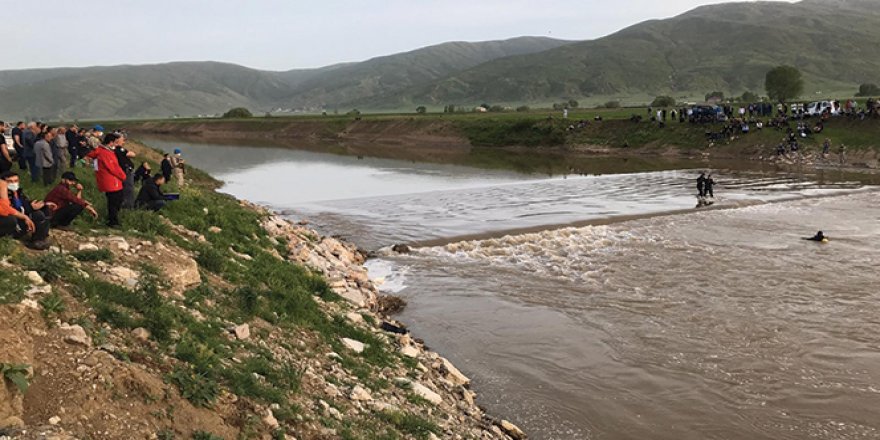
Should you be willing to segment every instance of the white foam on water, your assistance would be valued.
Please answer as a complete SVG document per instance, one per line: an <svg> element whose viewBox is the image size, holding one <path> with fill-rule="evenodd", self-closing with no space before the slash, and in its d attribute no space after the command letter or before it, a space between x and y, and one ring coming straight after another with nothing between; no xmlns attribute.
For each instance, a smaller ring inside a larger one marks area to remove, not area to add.
<svg viewBox="0 0 880 440"><path fill-rule="evenodd" d="M407 274L409 270L408 266L401 265L388 260L378 259L372 259L367 261L364 265L368 272L369 277L379 291L385 293L395 294L400 292L407 288Z"/></svg>

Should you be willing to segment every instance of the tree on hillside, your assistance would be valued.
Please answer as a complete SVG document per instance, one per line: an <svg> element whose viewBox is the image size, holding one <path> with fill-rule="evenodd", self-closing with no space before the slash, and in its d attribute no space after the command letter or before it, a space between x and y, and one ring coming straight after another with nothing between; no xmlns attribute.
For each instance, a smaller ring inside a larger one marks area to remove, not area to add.
<svg viewBox="0 0 880 440"><path fill-rule="evenodd" d="M241 107L231 109L222 115L223 118L250 118L254 116L248 109Z"/></svg>
<svg viewBox="0 0 880 440"><path fill-rule="evenodd" d="M677 102L673 97L667 96L657 96L651 104L651 107L671 107L675 106Z"/></svg>
<svg viewBox="0 0 880 440"><path fill-rule="evenodd" d="M570 99L567 104L570 109L575 109L579 107L579 103L577 100L571 99Z"/></svg>
<svg viewBox="0 0 880 440"><path fill-rule="evenodd" d="M613 100L605 103L603 105L604 108L613 109L619 108L622 106L621 105L620 101Z"/></svg>
<svg viewBox="0 0 880 440"><path fill-rule="evenodd" d="M801 73L797 68L790 66L779 66L767 72L765 80L765 88L770 99L774 101L784 102L796 98L803 92L804 86L803 78Z"/></svg>
<svg viewBox="0 0 880 440"><path fill-rule="evenodd" d="M529 112L531 107L524 105L516 108L516 111L519 112Z"/></svg>
<svg viewBox="0 0 880 440"><path fill-rule="evenodd" d="M745 91L740 98L741 103L742 102L749 103L753 103L761 100L761 99L756 93L749 91Z"/></svg>
<svg viewBox="0 0 880 440"><path fill-rule="evenodd" d="M725 95L723 92L719 91L712 91L714 92L707 93L705 96L705 101L709 101L715 99L722 101L725 99Z"/></svg>
<svg viewBox="0 0 880 440"><path fill-rule="evenodd" d="M880 88L876 84L870 83L860 84L859 91L856 96L861 97L872 97L880 94Z"/></svg>
<svg viewBox="0 0 880 440"><path fill-rule="evenodd" d="M426 114L427 112L427 108L424 106L419 106L418 108L417 106L416 112L419 114Z"/></svg>

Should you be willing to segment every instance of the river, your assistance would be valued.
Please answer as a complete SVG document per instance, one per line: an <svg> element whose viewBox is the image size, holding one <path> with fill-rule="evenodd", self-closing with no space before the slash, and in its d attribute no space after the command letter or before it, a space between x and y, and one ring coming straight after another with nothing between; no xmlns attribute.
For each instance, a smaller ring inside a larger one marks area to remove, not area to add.
<svg viewBox="0 0 880 440"><path fill-rule="evenodd" d="M189 161L228 183L222 191L268 205L297 219L307 219L324 232L341 235L383 256L369 262L371 274L385 288L410 302L401 319L434 349L449 357L471 378L489 412L518 422L535 439L880 439L880 248L880 193L839 176L786 175L772 171L714 170L719 209L695 210L694 170L669 165L667 171L552 176L385 159L360 158L291 150L147 140L152 146L182 148ZM394 255L385 247L400 242L424 244L408 255ZM821 229L832 239L826 245L800 239Z"/></svg>

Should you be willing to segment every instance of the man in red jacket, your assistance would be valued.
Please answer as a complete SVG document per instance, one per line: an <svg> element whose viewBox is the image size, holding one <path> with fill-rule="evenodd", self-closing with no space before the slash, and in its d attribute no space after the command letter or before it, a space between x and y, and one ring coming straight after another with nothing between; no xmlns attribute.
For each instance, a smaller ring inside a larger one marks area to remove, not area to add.
<svg viewBox="0 0 880 440"><path fill-rule="evenodd" d="M95 171L98 189L106 195L108 210L108 220L107 225L111 227L120 227L118 214L123 202L123 184L126 178L126 174L121 167L114 151L121 141L121 135L110 133L104 137L103 144L93 150L86 157L92 160L92 164Z"/></svg>

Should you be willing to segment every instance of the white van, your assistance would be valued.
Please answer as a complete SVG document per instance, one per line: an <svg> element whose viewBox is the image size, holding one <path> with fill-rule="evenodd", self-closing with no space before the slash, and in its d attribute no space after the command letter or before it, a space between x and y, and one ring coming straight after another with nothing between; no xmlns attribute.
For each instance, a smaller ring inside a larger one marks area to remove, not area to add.
<svg viewBox="0 0 880 440"><path fill-rule="evenodd" d="M822 115L825 111L829 111L832 115L836 115L839 113L839 109L835 109L833 103L830 101L816 101L808 104L805 108L805 114L812 116L817 116Z"/></svg>

